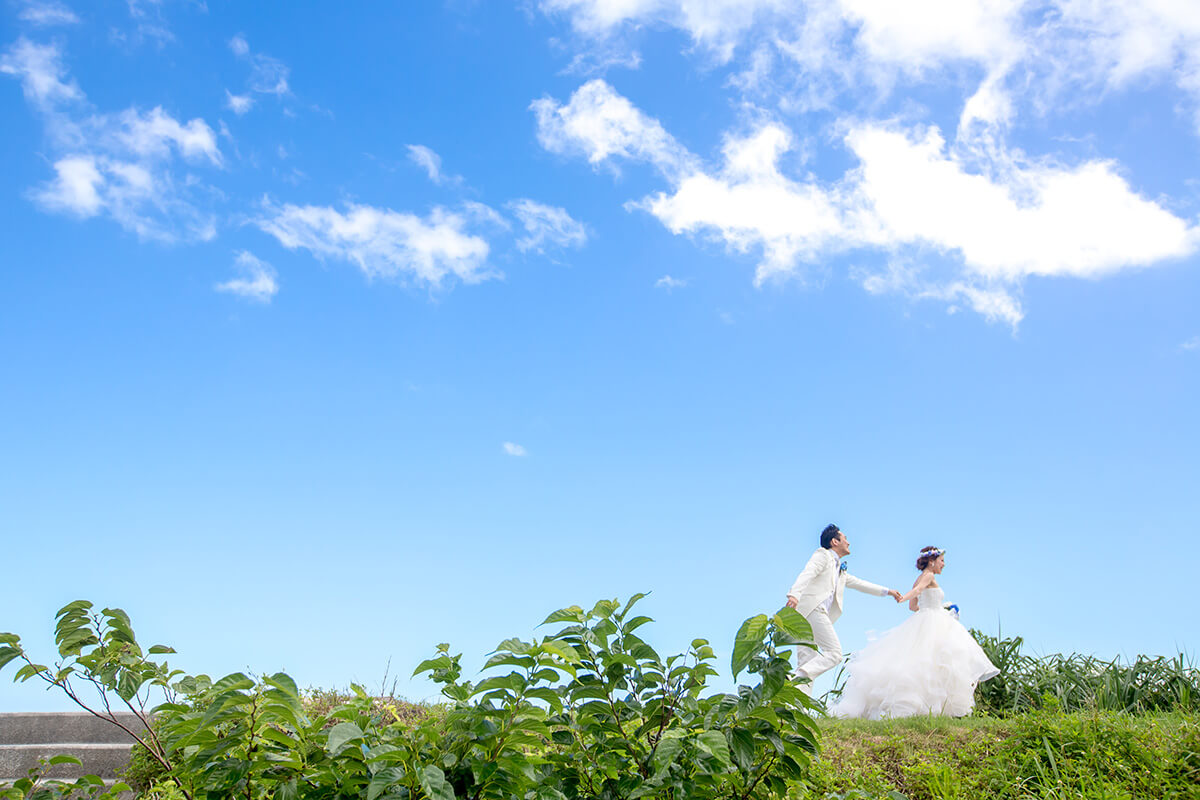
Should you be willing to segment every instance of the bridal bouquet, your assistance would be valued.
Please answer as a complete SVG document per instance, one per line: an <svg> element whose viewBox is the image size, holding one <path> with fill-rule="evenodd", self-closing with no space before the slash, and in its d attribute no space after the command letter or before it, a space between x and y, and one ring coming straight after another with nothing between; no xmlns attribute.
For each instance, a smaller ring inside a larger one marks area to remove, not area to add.
<svg viewBox="0 0 1200 800"><path fill-rule="evenodd" d="M955 619L959 619L959 608L957 604L948 603L943 606L945 610L949 611L953 615Z"/></svg>

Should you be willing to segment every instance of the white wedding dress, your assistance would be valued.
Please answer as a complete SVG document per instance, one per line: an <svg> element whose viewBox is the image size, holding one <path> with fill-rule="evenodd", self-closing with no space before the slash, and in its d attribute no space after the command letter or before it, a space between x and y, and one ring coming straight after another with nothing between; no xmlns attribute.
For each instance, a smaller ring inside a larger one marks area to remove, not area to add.
<svg viewBox="0 0 1200 800"><path fill-rule="evenodd" d="M999 672L967 630L950 611L943 609L944 591L938 587L929 587L918 595L918 610L905 621L852 655L847 668L849 675L841 695L828 709L833 716L873 719L906 717L919 715L966 716L974 706L974 689L977 683L995 676Z"/></svg>

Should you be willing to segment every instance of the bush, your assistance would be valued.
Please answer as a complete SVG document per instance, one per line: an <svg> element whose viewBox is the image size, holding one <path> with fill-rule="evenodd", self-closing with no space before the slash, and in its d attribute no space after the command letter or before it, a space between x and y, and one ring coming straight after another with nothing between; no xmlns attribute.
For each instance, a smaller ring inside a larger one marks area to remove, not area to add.
<svg viewBox="0 0 1200 800"><path fill-rule="evenodd" d="M0 665L22 661L17 680L41 679L80 703L73 682L82 679L117 699L148 722L147 692L160 690L167 700L153 708L153 724L137 740L144 751L135 767L154 797L345 798L384 800L523 798L530 800L581 798L760 798L783 795L790 781L804 778L817 747L817 729L809 713L816 707L789 678L790 651L780 649L811 639L809 625L791 608L745 620L735 639L731 666L735 678L744 671L758 678L733 694L704 694L715 654L705 640L696 639L686 653L663 658L637 633L651 619L632 613L640 594L625 604L603 599L587 611L575 606L556 611L544 623L560 627L542 640L504 640L486 663L487 676L477 684L461 680L460 658L445 645L416 669L440 684L448 705L439 713L394 714L359 687L327 712L319 705L332 698L324 693L306 703L291 678L281 673L256 679L237 672L214 681L206 675L186 676L153 657L174 652L158 645L142 652L125 613L115 608L96 613L82 600L60 610L55 638L62 661L52 668L32 662L14 634L0 634ZM162 768L161 777L144 763L147 759Z"/></svg>

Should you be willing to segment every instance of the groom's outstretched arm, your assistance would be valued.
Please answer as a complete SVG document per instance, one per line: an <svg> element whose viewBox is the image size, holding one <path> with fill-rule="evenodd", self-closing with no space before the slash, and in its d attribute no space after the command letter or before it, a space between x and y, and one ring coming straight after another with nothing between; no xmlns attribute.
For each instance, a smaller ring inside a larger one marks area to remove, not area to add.
<svg viewBox="0 0 1200 800"><path fill-rule="evenodd" d="M847 574L845 586L858 591L879 596L891 596L898 601L902 597L898 591L879 585L860 579L852 575Z"/></svg>

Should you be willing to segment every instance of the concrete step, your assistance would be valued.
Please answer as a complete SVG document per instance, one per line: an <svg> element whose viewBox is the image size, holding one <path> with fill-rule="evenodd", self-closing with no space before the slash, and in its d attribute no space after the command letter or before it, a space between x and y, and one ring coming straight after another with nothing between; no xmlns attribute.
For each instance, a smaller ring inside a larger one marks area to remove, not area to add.
<svg viewBox="0 0 1200 800"><path fill-rule="evenodd" d="M55 765L46 773L48 777L72 780L86 774L96 775L103 779L115 779L128 764L130 753L130 745L69 743L6 745L0 748L0 784L9 783L26 775L28 770L38 765L38 758L48 759L57 755L69 755L80 759L82 766L71 764Z"/></svg>
<svg viewBox="0 0 1200 800"><path fill-rule="evenodd" d="M10 745L39 744L61 742L87 744L132 744L130 736L114 724L84 712L44 713L0 713L0 748ZM124 725L140 735L144 727L134 714L124 713L113 715Z"/></svg>

